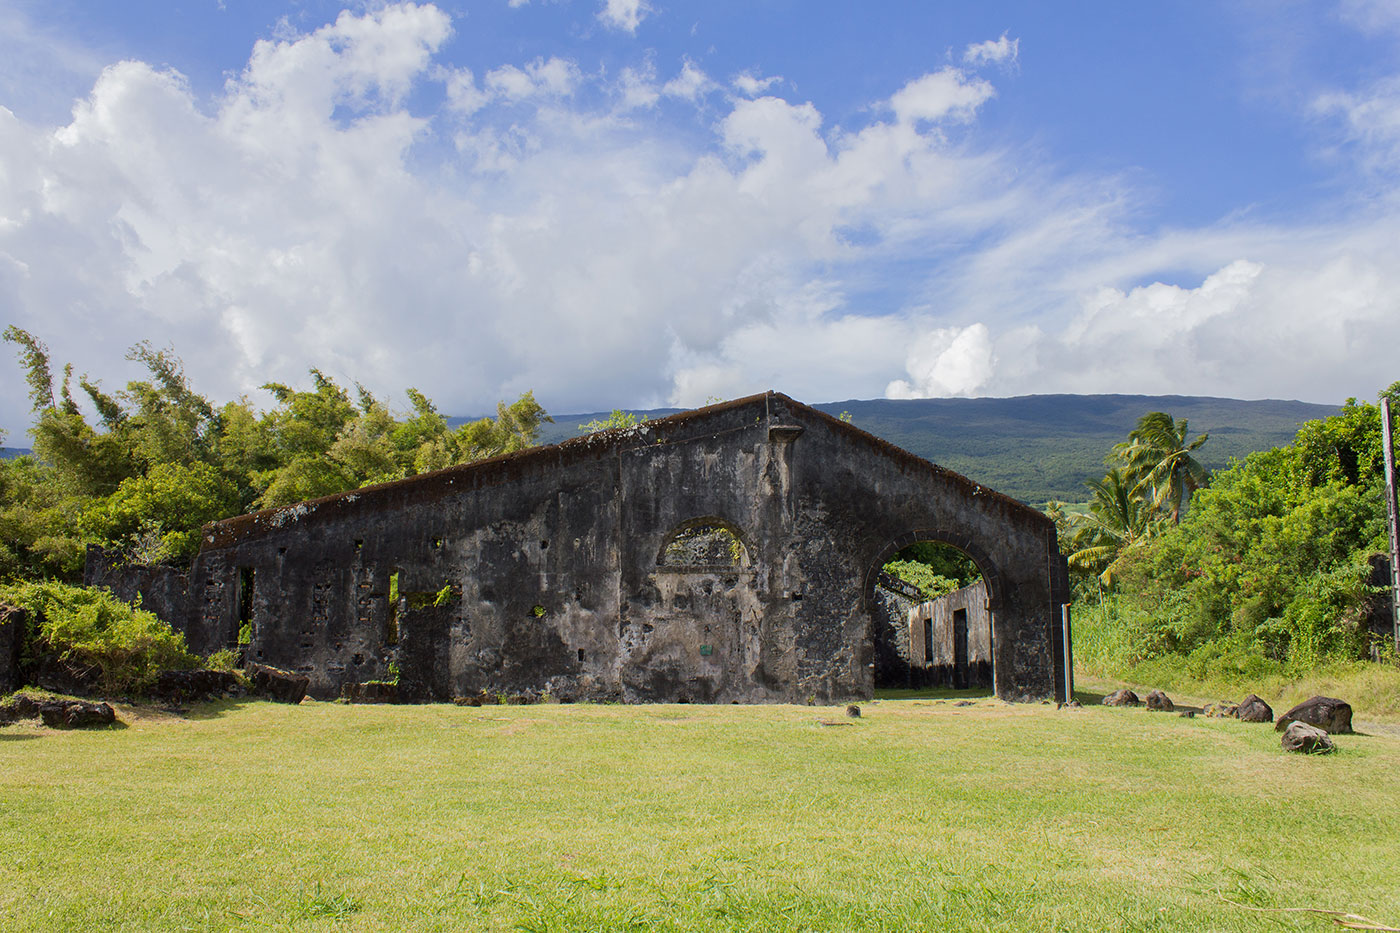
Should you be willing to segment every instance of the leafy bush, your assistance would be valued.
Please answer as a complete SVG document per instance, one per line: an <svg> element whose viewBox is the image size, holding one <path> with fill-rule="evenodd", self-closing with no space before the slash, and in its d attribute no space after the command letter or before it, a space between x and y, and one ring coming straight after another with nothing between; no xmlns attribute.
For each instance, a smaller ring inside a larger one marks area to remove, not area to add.
<svg viewBox="0 0 1400 933"><path fill-rule="evenodd" d="M1108 676L1155 675L1146 681L1166 683L1178 676L1205 682L1252 676L1300 676L1324 663L1363 659L1371 647L1360 609L1374 595L1367 583L1370 555L1386 551L1384 483L1379 451L1380 407L1349 401L1339 416L1303 426L1293 444L1252 455L1213 475L1210 485L1198 492L1182 521L1117 556L1113 590L1100 600L1081 600L1075 652L1090 668ZM1400 383L1386 392L1397 395Z"/></svg>
<svg viewBox="0 0 1400 933"><path fill-rule="evenodd" d="M924 600L932 600L961 587L959 581L936 573L929 565L915 560L895 560L884 565L884 570L904 582L917 588L922 593Z"/></svg>
<svg viewBox="0 0 1400 933"><path fill-rule="evenodd" d="M184 637L150 612L123 602L106 591L73 586L57 582L21 583L0 587L0 600L22 607L33 620L25 653L29 659L51 651L64 660L99 668L102 689L114 692L140 692L150 687L161 671L199 668L201 659L187 650Z"/></svg>

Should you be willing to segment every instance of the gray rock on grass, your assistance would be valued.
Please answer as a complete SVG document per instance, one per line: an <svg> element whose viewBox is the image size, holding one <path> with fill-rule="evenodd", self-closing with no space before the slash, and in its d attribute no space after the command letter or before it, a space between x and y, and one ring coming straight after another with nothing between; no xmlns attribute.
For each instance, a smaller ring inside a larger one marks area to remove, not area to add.
<svg viewBox="0 0 1400 933"><path fill-rule="evenodd" d="M1251 693L1237 707L1236 715L1241 721L1257 723L1268 723L1273 721L1274 715L1271 707L1261 698Z"/></svg>
<svg viewBox="0 0 1400 933"><path fill-rule="evenodd" d="M1293 721L1286 727L1281 738L1281 744L1284 751L1309 754L1323 754L1335 751L1335 745L1328 733L1324 730L1301 721Z"/></svg>
<svg viewBox="0 0 1400 933"><path fill-rule="evenodd" d="M1141 705L1141 701L1133 691L1127 688L1123 688L1113 692L1103 698L1103 705L1118 707L1135 707Z"/></svg>
<svg viewBox="0 0 1400 933"><path fill-rule="evenodd" d="M45 726L57 729L91 728L111 725L116 721L115 712L112 706L106 702L94 703L72 700L57 700L45 703L39 708L40 716Z"/></svg>
<svg viewBox="0 0 1400 933"><path fill-rule="evenodd" d="M253 694L260 696L264 696L277 701L295 704L300 703L305 696L309 683L308 677L264 665L253 665L250 669L253 682Z"/></svg>
<svg viewBox="0 0 1400 933"><path fill-rule="evenodd" d="M1162 691L1158 689L1154 689L1148 695L1145 702L1148 710L1153 711L1165 711L1169 712L1175 710L1175 706L1172 700Z"/></svg>

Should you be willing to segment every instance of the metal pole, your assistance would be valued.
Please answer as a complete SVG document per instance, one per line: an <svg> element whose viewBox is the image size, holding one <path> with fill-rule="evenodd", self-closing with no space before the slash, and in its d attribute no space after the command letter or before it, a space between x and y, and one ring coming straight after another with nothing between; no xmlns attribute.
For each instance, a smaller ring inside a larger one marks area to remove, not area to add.
<svg viewBox="0 0 1400 933"><path fill-rule="evenodd" d="M1070 607L1068 603L1062 605L1062 626L1064 669L1064 687L1065 691L1064 702L1069 703L1073 698L1073 677L1071 651L1070 622Z"/></svg>
<svg viewBox="0 0 1400 933"><path fill-rule="evenodd" d="M1397 525L1397 505L1395 479L1395 470L1389 397L1382 397L1382 432L1385 470L1390 553L1392 618L1395 649L1400 654L1400 529Z"/></svg>

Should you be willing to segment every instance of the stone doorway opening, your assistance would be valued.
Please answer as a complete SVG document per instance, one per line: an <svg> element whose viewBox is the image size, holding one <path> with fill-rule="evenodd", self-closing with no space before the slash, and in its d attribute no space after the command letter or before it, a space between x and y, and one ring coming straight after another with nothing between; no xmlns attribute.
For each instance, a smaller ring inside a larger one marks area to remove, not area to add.
<svg viewBox="0 0 1400 933"><path fill-rule="evenodd" d="M991 691L993 687L993 625L986 575L974 556L944 540L925 536L902 544L880 562L869 594L875 689L942 689Z"/></svg>

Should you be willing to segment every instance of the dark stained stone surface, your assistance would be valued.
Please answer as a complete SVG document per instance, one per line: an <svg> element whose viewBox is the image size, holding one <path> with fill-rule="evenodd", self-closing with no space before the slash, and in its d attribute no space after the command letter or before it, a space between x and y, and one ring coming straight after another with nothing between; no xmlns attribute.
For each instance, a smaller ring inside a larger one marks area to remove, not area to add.
<svg viewBox="0 0 1400 933"><path fill-rule="evenodd" d="M986 582L994 629L995 693L1011 702L1064 699L1060 608L1070 594L1053 524L1037 511L778 393L766 393L638 425L208 525L201 551L187 574L113 566L100 552L89 555L88 581L143 592L144 603L184 633L195 652L237 647L252 665L272 665L306 678L309 696L336 699L347 684L395 680L403 702L503 695L576 700L839 703L872 697L876 662L875 591L881 567L898 549L924 540L948 543L973 557Z"/></svg>
<svg viewBox="0 0 1400 933"><path fill-rule="evenodd" d="M1148 710L1155 711L1174 711L1175 707L1174 703L1163 691L1154 689L1146 696L1145 704Z"/></svg>
<svg viewBox="0 0 1400 933"><path fill-rule="evenodd" d="M1141 700L1131 689L1123 688L1109 694L1103 698L1103 705L1118 707L1135 707L1141 705Z"/></svg>
<svg viewBox="0 0 1400 933"><path fill-rule="evenodd" d="M1343 700L1321 696L1314 696L1292 708L1278 718L1275 729L1283 732L1292 722L1302 722L1324 730L1331 734L1351 734L1352 707Z"/></svg>

